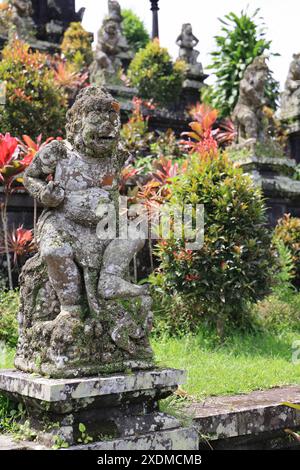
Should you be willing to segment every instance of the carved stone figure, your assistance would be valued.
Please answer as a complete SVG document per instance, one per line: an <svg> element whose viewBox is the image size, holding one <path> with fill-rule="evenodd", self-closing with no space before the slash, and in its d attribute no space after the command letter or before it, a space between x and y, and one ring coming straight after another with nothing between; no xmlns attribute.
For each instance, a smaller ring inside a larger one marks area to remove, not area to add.
<svg viewBox="0 0 300 470"><path fill-rule="evenodd" d="M291 63L288 75L285 86L285 89L282 95L281 106L281 118L284 120L294 120L300 117L300 53L293 55L293 60Z"/></svg>
<svg viewBox="0 0 300 470"><path fill-rule="evenodd" d="M180 47L179 54L179 58L183 60L187 63L193 65L197 64L197 59L200 53L193 48L199 43L199 40L195 37L193 33L191 24L187 23L182 25L182 31L178 38L177 37L176 44Z"/></svg>
<svg viewBox="0 0 300 470"><path fill-rule="evenodd" d="M90 68L91 82L97 84L110 83L118 81L118 75L123 67L126 69L133 56L127 41L122 32L122 19L120 6L118 2L114 0L109 0L108 4L109 12L108 17L104 19L103 24L98 33L98 42L96 48L94 60Z"/></svg>
<svg viewBox="0 0 300 470"><path fill-rule="evenodd" d="M13 33L17 33L18 37L22 39L29 39L34 36L35 26L34 22L32 18L33 13L32 2L31 0L11 0L10 4L11 4L12 11L11 22L13 26L12 31Z"/></svg>
<svg viewBox="0 0 300 470"><path fill-rule="evenodd" d="M144 245L144 240L101 239L97 235L97 225L104 219L108 205L118 206L118 175L127 155L119 144L120 120L118 103L105 90L92 86L81 91L67 116L67 141L54 141L38 152L25 174L24 183L30 194L46 208L38 221L37 238L39 253L24 266L21 277L20 337L15 363L16 367L24 371L41 373L54 377L86 376L103 372L115 372L131 368L149 368L152 364L152 352L147 339L151 324L151 301L146 287L136 286L127 280L129 264L133 257Z"/></svg>
<svg viewBox="0 0 300 470"><path fill-rule="evenodd" d="M32 0L34 13L33 17L37 27L37 37L42 40L56 43L60 43L63 37L64 32L69 26L71 22L81 22L82 20L85 9L83 7L76 13L75 6L75 0Z"/></svg>
<svg viewBox="0 0 300 470"><path fill-rule="evenodd" d="M268 74L268 68L265 57L261 56L254 59L253 63L248 66L246 70L243 78L240 83L239 98L232 117L238 133L238 143L250 142L255 143L260 141L264 141L266 137L263 122L263 108L265 104L265 87Z"/></svg>

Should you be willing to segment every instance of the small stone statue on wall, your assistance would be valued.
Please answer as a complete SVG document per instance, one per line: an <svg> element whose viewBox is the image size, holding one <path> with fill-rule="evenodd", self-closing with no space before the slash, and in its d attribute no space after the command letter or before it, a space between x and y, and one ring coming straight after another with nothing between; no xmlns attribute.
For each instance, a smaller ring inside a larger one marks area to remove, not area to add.
<svg viewBox="0 0 300 470"><path fill-rule="evenodd" d="M27 40L34 37L35 27L34 22L32 18L33 13L32 0L11 0L12 13L11 22L13 26L11 32L16 34L21 39Z"/></svg>
<svg viewBox="0 0 300 470"><path fill-rule="evenodd" d="M238 134L238 144L249 143L255 143L259 141L264 141L266 137L263 122L263 108L265 104L265 87L269 71L265 57L261 56L254 59L253 63L247 67L243 78L240 83L239 98L232 117Z"/></svg>
<svg viewBox="0 0 300 470"><path fill-rule="evenodd" d="M182 25L182 31L178 38L177 37L176 44L180 47L179 54L179 58L183 60L188 64L193 65L197 64L197 59L200 53L193 48L198 45L199 41L194 35L192 31L192 27L190 23Z"/></svg>
<svg viewBox="0 0 300 470"><path fill-rule="evenodd" d="M291 63L288 75L285 86L285 89L282 95L281 106L281 118L286 121L293 120L300 120L300 53L293 55L293 60Z"/></svg>
<svg viewBox="0 0 300 470"><path fill-rule="evenodd" d="M109 12L108 17L104 19L103 24L98 34L98 42L96 48L94 62L92 63L90 71L91 75L91 82L100 85L104 83L118 83L118 76L123 68L127 68L133 56L126 39L122 32L122 19L120 6L118 2L114 0L109 0L108 4Z"/></svg>
<svg viewBox="0 0 300 470"><path fill-rule="evenodd" d="M38 222L37 237L39 253L25 264L21 277L20 337L15 363L16 367L27 372L34 372L56 377L86 376L106 372L116 372L131 368L149 368L152 364L152 352L147 338L151 325L151 301L146 287L136 286L127 280L130 261L144 245L143 239L102 239L96 230L104 215L110 204L117 210L118 192L118 175L127 155L119 144L120 128L119 104L105 90L92 86L81 91L67 116L67 141L54 141L38 152L25 175L24 184L28 191L45 209Z"/></svg>

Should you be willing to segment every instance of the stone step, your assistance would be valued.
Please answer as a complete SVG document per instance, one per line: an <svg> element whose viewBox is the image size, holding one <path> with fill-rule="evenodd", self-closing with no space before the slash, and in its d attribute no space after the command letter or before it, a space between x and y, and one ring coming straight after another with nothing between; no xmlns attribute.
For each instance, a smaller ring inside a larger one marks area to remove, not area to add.
<svg viewBox="0 0 300 470"><path fill-rule="evenodd" d="M279 435L284 436L284 430L287 428L296 429L300 427L300 411L289 407L283 404L287 402L295 404L300 404L300 386L290 386L261 391L257 391L242 395L215 397L211 397L199 403L192 403L186 410L188 414L192 416L194 425L200 434L211 442L223 440L228 440L245 436L268 436L270 437Z"/></svg>

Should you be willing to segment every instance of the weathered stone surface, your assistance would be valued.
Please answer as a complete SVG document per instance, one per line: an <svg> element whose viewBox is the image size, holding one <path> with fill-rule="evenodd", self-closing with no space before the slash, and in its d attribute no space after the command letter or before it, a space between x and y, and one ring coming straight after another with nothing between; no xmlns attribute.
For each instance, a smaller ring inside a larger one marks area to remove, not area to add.
<svg viewBox="0 0 300 470"><path fill-rule="evenodd" d="M128 374L117 374L108 376L78 379L49 379L34 376L14 370L0 372L0 391L11 399L24 404L27 412L32 434L36 436L35 442L50 448L58 442L67 443L74 449L81 448L77 446L82 438L80 428L84 424L87 434L92 441L89 446L83 445L83 449L132 449L134 444L141 449L197 449L198 440L193 429L182 429L178 420L159 411L158 401L171 395L185 379L185 372L177 370L164 369Z"/></svg>
<svg viewBox="0 0 300 470"><path fill-rule="evenodd" d="M14 440L13 436L9 435L0 435L0 450L3 451L12 451L19 450L17 451L30 450L49 450L44 446L32 442L28 442L24 441L20 442Z"/></svg>
<svg viewBox="0 0 300 470"><path fill-rule="evenodd" d="M142 371L131 374L113 374L106 376L75 379L49 379L42 377L38 377L14 370L4 370L0 371L0 390L47 402L61 402L76 399L100 397L107 395L119 394L131 392L140 392L144 390L172 388L184 383L186 379L186 374L184 371L172 369L164 369L160 370Z"/></svg>
<svg viewBox="0 0 300 470"><path fill-rule="evenodd" d="M295 124L299 126L300 116L300 53L294 54L293 59L291 63L288 75L285 85L285 89L281 97L281 119L287 123L290 131L292 130L295 132L293 128Z"/></svg>
<svg viewBox="0 0 300 470"><path fill-rule="evenodd" d="M170 450L174 451L179 450L184 450L189 451L198 450L198 432L192 427L190 428L184 428L158 432L154 434L150 434L143 436L112 441L101 442L85 445L73 446L68 450L114 450L118 451L131 450L152 450L159 451L161 450L166 451Z"/></svg>
<svg viewBox="0 0 300 470"><path fill-rule="evenodd" d="M293 429L300 426L300 412L281 404L288 402L296 404L300 404L300 386L287 387L255 392L245 395L218 397L213 397L208 399L201 403L195 403L188 407L187 411L193 418L193 422L199 433L205 436L212 441L263 433L268 432L268 433L289 428Z"/></svg>

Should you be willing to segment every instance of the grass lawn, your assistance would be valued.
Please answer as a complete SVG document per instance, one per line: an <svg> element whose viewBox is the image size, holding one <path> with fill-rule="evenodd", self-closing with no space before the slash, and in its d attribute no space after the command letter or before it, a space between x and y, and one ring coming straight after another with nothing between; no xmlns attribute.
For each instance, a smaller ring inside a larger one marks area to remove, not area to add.
<svg viewBox="0 0 300 470"><path fill-rule="evenodd" d="M276 336L268 333L248 335L234 334L221 345L207 332L201 332L196 336L186 336L182 338L166 338L153 339L152 343L159 365L184 369L188 371L188 379L183 388L189 395L198 400L210 396L245 393L255 390L273 388L271 387L295 384L300 384L300 363L296 365L292 363L292 346L294 341L300 340L300 332L288 331Z"/></svg>

